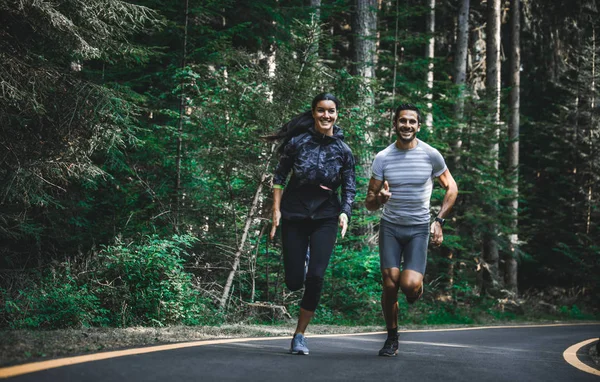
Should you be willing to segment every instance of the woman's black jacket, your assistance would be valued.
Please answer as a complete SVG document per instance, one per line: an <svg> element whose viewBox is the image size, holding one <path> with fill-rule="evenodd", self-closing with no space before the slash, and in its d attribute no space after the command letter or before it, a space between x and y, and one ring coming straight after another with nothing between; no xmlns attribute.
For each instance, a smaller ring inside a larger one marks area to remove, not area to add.
<svg viewBox="0 0 600 382"><path fill-rule="evenodd" d="M273 184L284 186L288 173L293 172L289 181L284 190L280 207L283 219L319 219L337 217L342 212L351 217L352 205L356 193L355 166L355 161L350 148L343 140L343 134L339 126L334 126L334 132L332 136L320 134L312 127L306 132L292 138L285 146L274 175ZM341 201L337 194L337 190L341 185Z"/></svg>

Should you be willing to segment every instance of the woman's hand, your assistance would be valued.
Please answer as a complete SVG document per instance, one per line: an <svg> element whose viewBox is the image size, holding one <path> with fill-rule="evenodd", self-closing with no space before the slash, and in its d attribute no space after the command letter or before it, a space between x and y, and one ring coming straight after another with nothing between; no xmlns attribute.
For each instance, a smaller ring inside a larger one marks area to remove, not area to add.
<svg viewBox="0 0 600 382"><path fill-rule="evenodd" d="M341 213L339 216L339 227L341 227L342 228L341 233L341 237L344 238L346 232L348 227L348 217L345 213Z"/></svg>
<svg viewBox="0 0 600 382"><path fill-rule="evenodd" d="M270 237L271 241L274 238L277 228L280 224L281 214L280 210L276 209L273 209L272 222L272 228L270 233Z"/></svg>

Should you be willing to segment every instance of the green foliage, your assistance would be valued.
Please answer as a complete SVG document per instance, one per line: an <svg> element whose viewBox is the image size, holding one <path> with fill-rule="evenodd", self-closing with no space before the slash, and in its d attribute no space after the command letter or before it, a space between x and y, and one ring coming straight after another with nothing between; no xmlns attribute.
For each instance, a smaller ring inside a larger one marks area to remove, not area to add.
<svg viewBox="0 0 600 382"><path fill-rule="evenodd" d="M46 257L51 257L64 248L75 248L93 240L83 232L91 223L75 214L87 208L78 204L80 198L86 199L85 191L94 188L98 178L108 176L95 159L99 153L117 157L127 141L133 138L139 107L117 89L89 80L81 70L93 65L88 59L105 66L107 59L127 61L133 56L144 58L150 49L133 46L128 40L134 33L155 30L160 24L156 11L126 2L101 0L86 2L71 1L47 2L2 0L0 4L0 32L3 37L0 43L0 80L4 89L0 96L0 140L5 154L0 163L0 194L4 205L0 214L3 263L22 262L22 252L38 252L44 246ZM73 231L75 244L68 239Z"/></svg>
<svg viewBox="0 0 600 382"><path fill-rule="evenodd" d="M0 313L1 321L13 328L52 329L70 327L95 326L125 326L136 325L159 326L174 324L194 325L219 323L219 316L214 309L210 298L202 294L195 284L193 276L185 271L183 264L189 255L186 251L197 240L189 235L181 235L168 240L151 237L144 238L140 243L119 243L105 247L91 263L86 271L75 276L69 263L58 266L44 276L39 284L35 284L21 291L14 297L3 291L4 306Z"/></svg>
<svg viewBox="0 0 600 382"><path fill-rule="evenodd" d="M185 249L190 247L197 239L187 235L173 237L170 241L151 236L138 244L119 243L107 247L99 253L100 266L97 275L99 284L103 286L98 292L104 307L112 313L111 323L124 326L133 325L156 325L161 326L174 323L193 324L205 323L211 316L209 300L199 294L199 291L193 288L192 276L184 270L183 264L187 255Z"/></svg>
<svg viewBox="0 0 600 382"><path fill-rule="evenodd" d="M65 264L61 267L57 267L42 278L41 282L19 292L18 296L13 298L3 291L3 295L5 303L0 315L4 324L8 323L11 328L52 329L75 327L102 326L108 322L106 316L108 311L100 305L100 300L90 289L89 284L82 284L82 281L72 274L69 264Z"/></svg>

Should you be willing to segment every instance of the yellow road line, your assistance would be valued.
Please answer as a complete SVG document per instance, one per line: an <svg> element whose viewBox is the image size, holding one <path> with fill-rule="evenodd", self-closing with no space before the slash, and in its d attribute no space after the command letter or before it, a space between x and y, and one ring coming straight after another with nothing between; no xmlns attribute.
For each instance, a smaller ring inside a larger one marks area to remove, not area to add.
<svg viewBox="0 0 600 382"><path fill-rule="evenodd" d="M254 341L262 341L282 339L288 339L289 335L284 337L235 338L231 339L207 340L152 346L147 347L105 352L86 355L69 357L0 368L0 378L6 378L66 366L126 356L193 347L230 343L236 343ZM442 331L458 331L492 329L549 327L562 326L572 326L593 325L600 324L596 322L589 323L563 324L520 325L510 326L496 326L461 328L435 329L411 330L401 330L402 333L437 332ZM310 335L311 338L338 337L353 336L361 336L388 333L387 332L380 332L338 334Z"/></svg>
<svg viewBox="0 0 600 382"><path fill-rule="evenodd" d="M8 367L0 368L0 378L6 378L60 367L101 360L126 356L142 354L193 347L229 343L237 342L260 341L287 338L289 337L261 337L259 338L242 338L198 341L182 343L178 343L115 351L111 351L93 354L63 358L53 360L43 361Z"/></svg>
<svg viewBox="0 0 600 382"><path fill-rule="evenodd" d="M577 356L577 353L582 347L587 345L600 339L594 338L573 345L564 351L563 354L564 359L571 365L578 369L591 374L595 375L600 376L600 370L591 367L581 362Z"/></svg>

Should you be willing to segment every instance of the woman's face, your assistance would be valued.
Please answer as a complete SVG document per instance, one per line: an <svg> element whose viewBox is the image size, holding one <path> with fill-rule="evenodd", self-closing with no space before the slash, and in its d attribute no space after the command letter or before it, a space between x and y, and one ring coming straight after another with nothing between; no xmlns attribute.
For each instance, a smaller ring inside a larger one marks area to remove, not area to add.
<svg viewBox="0 0 600 382"><path fill-rule="evenodd" d="M330 100L323 100L318 102L312 112L315 123L315 129L322 134L327 135L333 135L333 128L334 124L337 119L337 110L335 102Z"/></svg>

